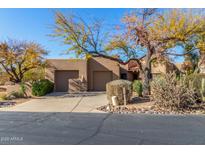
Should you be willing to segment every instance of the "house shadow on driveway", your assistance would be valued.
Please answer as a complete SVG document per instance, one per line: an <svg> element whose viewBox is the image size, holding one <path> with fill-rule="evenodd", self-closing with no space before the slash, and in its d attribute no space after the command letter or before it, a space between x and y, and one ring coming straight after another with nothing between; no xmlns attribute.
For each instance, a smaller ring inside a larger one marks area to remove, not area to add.
<svg viewBox="0 0 205 154"><path fill-rule="evenodd" d="M77 145L75 144L92 145L119 145L152 144L156 145L158 144L162 145L177 144L205 144L205 116L175 116L136 114L115 114L101 113L55 112L0 112L0 138L1 136L0 144L25 144L62 145Z"/></svg>
<svg viewBox="0 0 205 154"><path fill-rule="evenodd" d="M82 97L97 96L103 94L105 94L105 92L81 92L75 93L61 92L54 92L49 94L48 94L43 98L54 97L59 97L63 98L68 97Z"/></svg>
<svg viewBox="0 0 205 154"><path fill-rule="evenodd" d="M41 97L34 96L33 99L42 99L57 98L66 98L81 97L88 97L97 96L107 93L103 91L97 91L95 92L80 92L76 93L60 92L53 92L48 94L44 96L39 96Z"/></svg>

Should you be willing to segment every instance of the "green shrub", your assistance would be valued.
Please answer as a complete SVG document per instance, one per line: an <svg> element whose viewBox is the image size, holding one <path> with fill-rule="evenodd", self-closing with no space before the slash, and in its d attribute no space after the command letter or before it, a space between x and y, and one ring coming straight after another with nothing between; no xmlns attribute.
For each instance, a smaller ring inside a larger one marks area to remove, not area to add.
<svg viewBox="0 0 205 154"><path fill-rule="evenodd" d="M142 84L140 80L135 80L133 83L133 88L134 92L135 92L139 95L137 96L142 96L143 88Z"/></svg>
<svg viewBox="0 0 205 154"><path fill-rule="evenodd" d="M126 98L127 102L129 102L131 98L132 92L132 82L125 80L115 80L113 81L112 81L106 84L106 90L107 98L110 104L112 104L112 96L116 96L117 98L118 105L123 105L124 103L123 88L125 88L126 92Z"/></svg>
<svg viewBox="0 0 205 154"><path fill-rule="evenodd" d="M43 80L35 81L32 85L32 94L35 96L43 96L47 94L48 93L52 92L54 87L54 84L50 81L46 79L41 79Z"/></svg>

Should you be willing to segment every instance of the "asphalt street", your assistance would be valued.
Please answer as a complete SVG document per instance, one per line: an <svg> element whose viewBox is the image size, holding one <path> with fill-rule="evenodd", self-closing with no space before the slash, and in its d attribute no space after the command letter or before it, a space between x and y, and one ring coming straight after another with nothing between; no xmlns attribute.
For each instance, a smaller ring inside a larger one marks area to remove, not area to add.
<svg viewBox="0 0 205 154"><path fill-rule="evenodd" d="M80 144L85 145L125 145L131 144L132 145L138 144L143 145L157 144L161 145L178 144L205 144L205 116L179 116L171 115L167 116L163 115L128 114L124 115L118 114L96 113L60 112L2 112L0 114L0 144L24 144L57 145L61 144L66 145L76 145Z"/></svg>

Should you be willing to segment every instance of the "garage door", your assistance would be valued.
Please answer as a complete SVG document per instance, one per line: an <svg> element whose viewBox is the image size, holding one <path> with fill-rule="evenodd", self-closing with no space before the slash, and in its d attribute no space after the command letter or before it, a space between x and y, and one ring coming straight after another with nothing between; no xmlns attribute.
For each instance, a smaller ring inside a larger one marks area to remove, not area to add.
<svg viewBox="0 0 205 154"><path fill-rule="evenodd" d="M68 92L68 79L77 78L79 78L79 71L55 71L55 91L60 92Z"/></svg>
<svg viewBox="0 0 205 154"><path fill-rule="evenodd" d="M105 91L106 89L106 83L112 81L112 72L110 71L94 71L93 74L93 90L96 91Z"/></svg>

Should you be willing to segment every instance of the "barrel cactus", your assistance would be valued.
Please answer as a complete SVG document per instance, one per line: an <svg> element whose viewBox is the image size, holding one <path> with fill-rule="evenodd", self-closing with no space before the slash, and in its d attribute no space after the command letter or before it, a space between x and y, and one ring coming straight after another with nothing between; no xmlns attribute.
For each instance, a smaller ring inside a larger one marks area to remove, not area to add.
<svg viewBox="0 0 205 154"><path fill-rule="evenodd" d="M124 105L124 100L123 89L125 89L125 93L126 103L130 101L132 93L132 82L125 80L116 80L112 81L106 84L106 88L107 98L110 104L112 104L112 97L114 96L118 97L117 98L118 105Z"/></svg>

